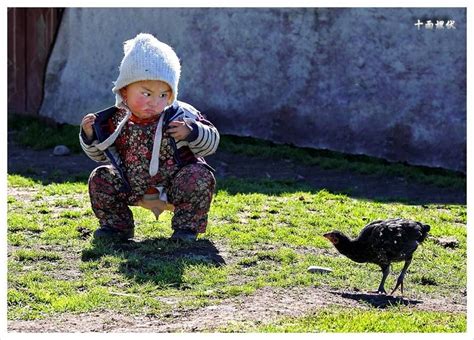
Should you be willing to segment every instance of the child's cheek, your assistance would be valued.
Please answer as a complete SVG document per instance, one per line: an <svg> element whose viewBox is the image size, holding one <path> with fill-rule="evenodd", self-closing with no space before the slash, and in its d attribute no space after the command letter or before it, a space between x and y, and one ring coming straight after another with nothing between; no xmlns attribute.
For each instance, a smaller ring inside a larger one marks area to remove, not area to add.
<svg viewBox="0 0 474 340"><path fill-rule="evenodd" d="M140 98L140 97L136 99L135 103L138 108L143 109L147 107L147 98Z"/></svg>

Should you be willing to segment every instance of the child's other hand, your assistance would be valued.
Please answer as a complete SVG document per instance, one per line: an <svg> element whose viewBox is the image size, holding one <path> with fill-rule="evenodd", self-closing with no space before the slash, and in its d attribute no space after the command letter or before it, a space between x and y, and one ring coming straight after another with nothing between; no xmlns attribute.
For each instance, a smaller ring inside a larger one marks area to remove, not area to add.
<svg viewBox="0 0 474 340"><path fill-rule="evenodd" d="M167 134L177 140L184 140L190 134L191 130L188 126L184 121L173 121L169 123L169 127L166 131Z"/></svg>
<svg viewBox="0 0 474 340"><path fill-rule="evenodd" d="M95 114L91 113L86 115L85 115L81 123L82 128L87 138L90 140L93 138L93 130L92 126L94 123L96 118Z"/></svg>

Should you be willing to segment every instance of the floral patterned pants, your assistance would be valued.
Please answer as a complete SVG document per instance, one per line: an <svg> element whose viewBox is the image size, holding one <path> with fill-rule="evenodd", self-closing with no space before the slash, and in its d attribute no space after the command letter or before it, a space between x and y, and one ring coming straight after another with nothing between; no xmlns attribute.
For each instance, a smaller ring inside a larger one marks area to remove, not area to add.
<svg viewBox="0 0 474 340"><path fill-rule="evenodd" d="M175 206L174 215L172 219L172 229L189 229L203 234L206 229L210 206L215 186L215 179L213 173L201 164L189 164L181 168L171 179L167 188L168 201ZM92 208L101 225L122 230L134 229L133 214L129 207L137 202L137 192L124 193L119 191L122 185L122 181L111 165L105 165L94 169L89 178L89 192Z"/></svg>

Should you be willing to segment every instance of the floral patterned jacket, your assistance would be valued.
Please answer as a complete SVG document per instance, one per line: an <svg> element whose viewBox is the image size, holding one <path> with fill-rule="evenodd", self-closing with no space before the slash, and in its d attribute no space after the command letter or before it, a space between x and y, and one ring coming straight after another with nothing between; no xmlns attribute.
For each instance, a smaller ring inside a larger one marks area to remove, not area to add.
<svg viewBox="0 0 474 340"><path fill-rule="evenodd" d="M185 140L176 140L169 138L174 151L174 160L180 166L195 163L200 163L213 170L205 161L203 157L212 154L216 151L220 138L218 131L212 124L201 115L199 111L187 103L176 101L160 115L157 125L153 148L153 155L150 164L150 175L154 176L158 172L160 147L163 133L171 121L178 120L184 121L192 131ZM132 115L128 110L113 106L96 113L96 119L94 125L94 137L89 141L81 128L79 136L80 145L88 157L97 162L110 162L118 172L124 181L123 191L130 191L130 186L123 167L124 163L117 151L115 143L125 125Z"/></svg>

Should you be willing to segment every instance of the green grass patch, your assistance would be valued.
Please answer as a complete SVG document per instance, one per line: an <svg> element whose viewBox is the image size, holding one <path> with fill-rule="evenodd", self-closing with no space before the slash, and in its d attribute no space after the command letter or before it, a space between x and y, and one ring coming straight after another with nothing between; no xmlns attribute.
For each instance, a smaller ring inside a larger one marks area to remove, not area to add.
<svg viewBox="0 0 474 340"><path fill-rule="evenodd" d="M13 253L13 258L19 261L36 261L40 260L53 261L59 260L62 256L59 254L54 252L37 250L31 249L21 249Z"/></svg>
<svg viewBox="0 0 474 340"><path fill-rule="evenodd" d="M67 124L59 124L43 121L36 117L8 114L8 127L9 131L15 131L16 135L15 136L16 141L22 145L30 147L37 150L52 148L58 145L65 145L73 152L78 152L82 151L78 142L79 128L80 127Z"/></svg>
<svg viewBox="0 0 474 340"><path fill-rule="evenodd" d="M78 194L87 194L87 183L81 182L68 182L66 183L52 183L43 187L43 190L40 191L40 194L51 196L55 196L57 195L64 196L77 193ZM70 197L63 198L60 202L66 202L68 206L73 199L76 205L77 200Z"/></svg>
<svg viewBox="0 0 474 340"><path fill-rule="evenodd" d="M11 232L21 231L22 230L34 232L39 232L44 229L42 225L39 221L38 215L26 214L19 211L15 211L8 214L7 218L8 230Z"/></svg>
<svg viewBox="0 0 474 340"><path fill-rule="evenodd" d="M7 180L8 184L8 186L14 187L31 188L37 187L40 183L28 177L25 177L20 175L12 174L8 174ZM10 199L14 199L13 197Z"/></svg>
<svg viewBox="0 0 474 340"><path fill-rule="evenodd" d="M359 332L390 333L457 333L466 331L466 315L461 313L456 313L421 311L396 306L382 310L366 310L355 308L350 309L338 307L333 307L326 310L302 317L296 318L283 318L273 323L254 328L247 327L244 325L236 325L222 329L223 332L254 332L277 333L324 333L328 332L335 333L355 333Z"/></svg>

